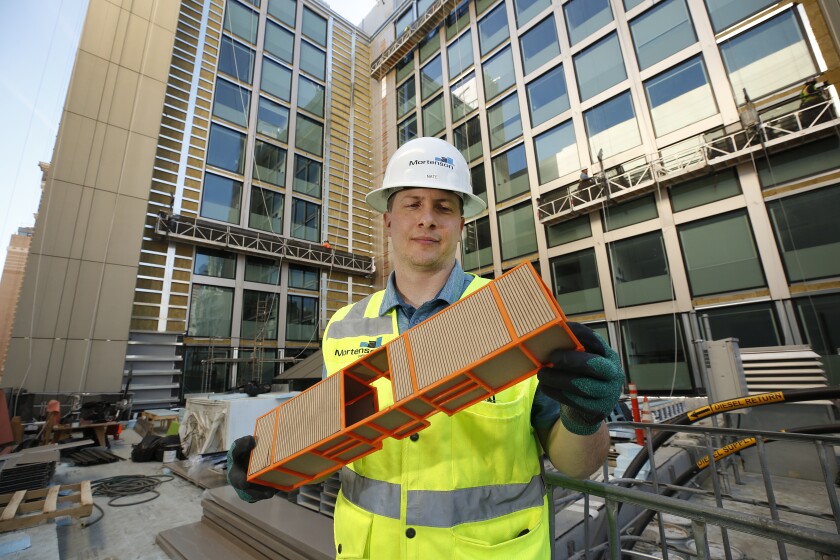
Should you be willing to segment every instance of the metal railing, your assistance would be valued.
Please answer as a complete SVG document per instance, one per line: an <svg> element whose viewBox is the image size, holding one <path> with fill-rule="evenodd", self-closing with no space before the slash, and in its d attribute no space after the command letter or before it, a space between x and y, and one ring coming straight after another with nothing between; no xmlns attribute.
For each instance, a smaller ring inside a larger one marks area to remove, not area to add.
<svg viewBox="0 0 840 560"><path fill-rule="evenodd" d="M840 119L836 118L830 99L771 119L754 127L747 128L672 154L647 161L639 166L608 177L602 172L587 184L575 183L563 188L567 191L538 206L540 222L546 223L595 209L605 202L643 193L659 184L666 184L707 169L734 165L751 156L753 152L786 143L810 133L840 125Z"/></svg>
<svg viewBox="0 0 840 560"><path fill-rule="evenodd" d="M840 502L833 477L837 469L832 446L840 444L840 438L827 435L626 422L610 423L610 428L641 429L645 430L650 468L649 480L609 478L605 464L603 482L570 478L555 472L545 473L550 496L554 496L554 488L562 488L576 493L562 501L567 502L582 498L584 546L577 550L562 550L559 556L577 560L608 558L616 560L622 557L661 558L695 556L699 559L719 558L721 551L717 544L713 555L710 548L709 528L719 528L722 541L722 554L728 560L734 559L728 531L732 530L775 542L775 551L765 556L753 550L750 557L787 559L787 544L831 555L840 554ZM813 503L806 507L789 506L779 503L768 463L766 442L774 440L794 442L816 449L824 479L825 500L823 504ZM697 474L688 471L688 480L679 485L666 483L657 469L657 461L651 444L653 433L663 431L699 436L701 458L695 462L697 473L708 473L712 490L687 485ZM742 500L725 491L726 482L722 467L729 454L755 445L766 499L760 500ZM694 538L693 545L669 539L663 519L663 513L689 520ZM817 518L825 525L834 524L833 529L811 527L780 519L780 512ZM699 495L714 501L714 507L694 500L681 499L668 494ZM641 536L641 530L654 516L656 520L652 527L658 537L652 540ZM606 519L592 508L592 497L603 499ZM656 549L657 556L633 549L640 541ZM721 438L734 443L715 451L713 441ZM816 510L826 504L831 512ZM741 511L731 506L737 503L742 504Z"/></svg>
<svg viewBox="0 0 840 560"><path fill-rule="evenodd" d="M279 259L326 268L358 275L371 275L374 271L374 262L372 257L362 256L312 243L290 239L274 234L255 232L160 212L157 217L155 228L157 234L188 243L216 248L221 248L254 255Z"/></svg>

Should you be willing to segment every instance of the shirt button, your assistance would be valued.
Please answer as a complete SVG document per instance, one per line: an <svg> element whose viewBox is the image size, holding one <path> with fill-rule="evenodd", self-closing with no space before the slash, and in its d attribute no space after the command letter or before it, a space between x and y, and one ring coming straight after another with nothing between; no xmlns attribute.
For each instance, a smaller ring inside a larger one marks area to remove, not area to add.
<svg viewBox="0 0 840 560"><path fill-rule="evenodd" d="M410 436L410 440L414 442L418 441L420 436L418 435L420 434L416 433Z"/></svg>
<svg viewBox="0 0 840 560"><path fill-rule="evenodd" d="M337 548L337 552L340 554L342 551L342 545L340 544L338 544Z"/></svg>
<svg viewBox="0 0 840 560"><path fill-rule="evenodd" d="M414 538L416 534L416 532L414 528L409 528L406 530L406 534L407 538Z"/></svg>

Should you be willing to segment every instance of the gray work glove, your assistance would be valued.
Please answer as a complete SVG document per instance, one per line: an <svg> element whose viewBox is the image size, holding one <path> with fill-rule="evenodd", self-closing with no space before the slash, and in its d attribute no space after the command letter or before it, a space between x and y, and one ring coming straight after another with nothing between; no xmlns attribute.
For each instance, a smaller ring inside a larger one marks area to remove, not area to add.
<svg viewBox="0 0 840 560"><path fill-rule="evenodd" d="M583 352L559 349L553 351L549 356L552 366L543 367L538 373L539 387L543 393L561 404L561 414L560 418L567 430L578 435L592 435L599 429L602 421L610 414L616 405L621 394L625 379L619 356L601 337L590 328L578 323L569 322L568 325L575 336L584 347Z"/></svg>
<svg viewBox="0 0 840 560"><path fill-rule="evenodd" d="M274 488L246 481L251 452L256 446L255 437L248 435L237 439L231 446L227 454L227 477L228 481L242 500L252 503L262 500L271 498L278 492Z"/></svg>

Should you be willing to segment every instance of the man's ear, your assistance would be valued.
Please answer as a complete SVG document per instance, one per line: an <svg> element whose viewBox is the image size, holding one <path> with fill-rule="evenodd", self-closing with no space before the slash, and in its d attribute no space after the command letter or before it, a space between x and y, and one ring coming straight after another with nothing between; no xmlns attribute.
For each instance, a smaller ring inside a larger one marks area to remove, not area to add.
<svg viewBox="0 0 840 560"><path fill-rule="evenodd" d="M390 232L391 220L390 212L385 212L383 215L383 224L385 228L386 232L387 235L390 236Z"/></svg>

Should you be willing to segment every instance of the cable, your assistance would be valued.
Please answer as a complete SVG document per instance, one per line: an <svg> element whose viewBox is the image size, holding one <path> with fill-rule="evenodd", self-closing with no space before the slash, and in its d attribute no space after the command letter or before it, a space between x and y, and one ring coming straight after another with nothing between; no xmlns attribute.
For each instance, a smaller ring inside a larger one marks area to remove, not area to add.
<svg viewBox="0 0 840 560"><path fill-rule="evenodd" d="M97 496L111 497L107 505L114 507L122 507L147 503L157 498L160 494L156 489L161 483L170 481L175 478L170 475L154 475L150 476L140 475L123 475L97 480L91 483L92 495ZM153 493L152 497L146 499L128 503L116 503L118 499L141 495L146 493Z"/></svg>

